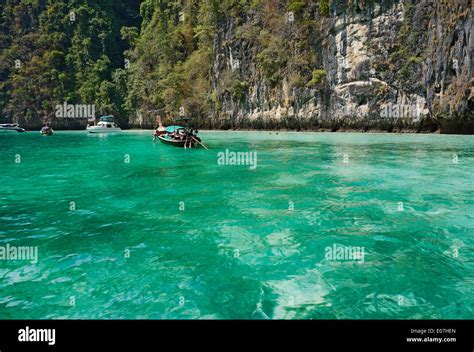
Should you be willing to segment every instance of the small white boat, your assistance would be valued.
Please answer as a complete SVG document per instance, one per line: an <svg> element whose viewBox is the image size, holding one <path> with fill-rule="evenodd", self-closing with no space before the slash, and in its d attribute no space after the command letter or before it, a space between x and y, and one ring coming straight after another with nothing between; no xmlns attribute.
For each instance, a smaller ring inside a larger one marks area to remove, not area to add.
<svg viewBox="0 0 474 352"><path fill-rule="evenodd" d="M0 132L25 132L25 129L21 128L18 124L12 123L10 124L0 124Z"/></svg>
<svg viewBox="0 0 474 352"><path fill-rule="evenodd" d="M46 126L43 127L40 132L41 134L41 135L45 136L49 136L53 135L54 132L52 128L46 125Z"/></svg>
<svg viewBox="0 0 474 352"><path fill-rule="evenodd" d="M103 116L105 117L101 117L99 122L95 125L91 126L87 125L87 131L90 133L114 133L121 132L121 128L114 122L114 117L112 116Z"/></svg>

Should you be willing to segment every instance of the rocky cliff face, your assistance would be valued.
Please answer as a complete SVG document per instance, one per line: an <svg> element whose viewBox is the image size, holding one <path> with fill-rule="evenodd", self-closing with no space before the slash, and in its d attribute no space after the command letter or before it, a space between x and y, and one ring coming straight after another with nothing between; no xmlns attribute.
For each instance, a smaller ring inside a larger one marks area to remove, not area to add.
<svg viewBox="0 0 474 352"><path fill-rule="evenodd" d="M203 124L209 127L232 128L275 128L336 130L437 131L448 133L474 133L474 97L472 48L474 40L472 3L463 0L379 1L358 1L340 0L329 2L324 8L323 1L302 3L292 9L282 2L268 1L272 6L261 5L243 14L230 14L220 24L216 35L211 84L215 101L213 113Z"/></svg>
<svg viewBox="0 0 474 352"><path fill-rule="evenodd" d="M38 129L46 118L57 129L85 128L86 120L60 119L55 116L56 104L93 105L97 114L114 114L122 127L152 128L158 113L168 122L181 111L194 117L201 128L241 128L345 131L350 130L418 131L452 133L474 133L473 72L473 0L135 0L84 1L80 4L73 0L43 1L13 0L0 5L0 122L17 121L27 128Z"/></svg>

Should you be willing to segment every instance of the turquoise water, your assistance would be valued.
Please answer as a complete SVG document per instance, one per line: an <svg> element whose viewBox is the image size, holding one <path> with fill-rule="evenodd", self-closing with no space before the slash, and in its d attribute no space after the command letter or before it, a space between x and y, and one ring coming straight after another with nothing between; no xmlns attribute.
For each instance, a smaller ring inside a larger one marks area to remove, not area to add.
<svg viewBox="0 0 474 352"><path fill-rule="evenodd" d="M133 131L104 137L80 132L57 132L53 137L43 137L36 133L0 135L0 162L2 181L0 196L0 246L38 246L39 258L36 264L25 261L0 261L0 319L21 319L90 318L95 319L131 318L162 319L231 318L270 319L474 318L474 182L474 138L470 136L421 135L240 132L205 132L202 137L211 150L185 150L151 142L151 132ZM231 150L257 152L257 169L246 166L218 165L218 153ZM327 259L325 251L335 245L364 248L364 261Z"/></svg>

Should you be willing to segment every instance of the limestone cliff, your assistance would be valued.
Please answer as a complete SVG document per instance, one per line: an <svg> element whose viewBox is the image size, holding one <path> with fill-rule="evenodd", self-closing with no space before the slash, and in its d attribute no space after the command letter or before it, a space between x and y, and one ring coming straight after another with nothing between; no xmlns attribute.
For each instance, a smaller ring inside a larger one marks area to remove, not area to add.
<svg viewBox="0 0 474 352"><path fill-rule="evenodd" d="M275 128L344 130L435 131L459 133L474 133L474 100L472 51L474 39L472 5L470 1L457 0L385 1L339 1L328 2L326 12L321 2L307 2L290 12L286 2L273 2L273 7L260 6L242 14L230 14L220 23L215 40L214 60L212 70L212 88L216 98L211 116L203 122L206 127L229 128Z"/></svg>
<svg viewBox="0 0 474 352"><path fill-rule="evenodd" d="M152 128L158 111L167 123L179 113L195 117L199 128L239 128L343 131L354 130L415 131L453 133L474 133L473 78L473 0L173 0L41 1L12 0L0 5L0 122L18 122L28 129L38 129L46 118L56 129L84 128L88 120L56 118L55 106L66 104L94 106L97 115L114 114L121 127Z"/></svg>

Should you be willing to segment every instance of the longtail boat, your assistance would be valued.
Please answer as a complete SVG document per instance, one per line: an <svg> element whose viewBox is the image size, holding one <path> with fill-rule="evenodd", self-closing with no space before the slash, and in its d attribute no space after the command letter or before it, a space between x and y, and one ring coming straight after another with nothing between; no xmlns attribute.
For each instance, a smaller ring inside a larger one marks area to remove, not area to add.
<svg viewBox="0 0 474 352"><path fill-rule="evenodd" d="M163 132L163 130L156 130L154 134L154 138L158 138L162 143L179 147L187 149L188 148L196 148L201 146L207 149L201 141L201 140L197 135L198 131L193 129L189 127L185 127L176 125L166 127ZM193 119L187 118L175 120L178 122L188 122Z"/></svg>
<svg viewBox="0 0 474 352"><path fill-rule="evenodd" d="M54 131L53 130L50 126L47 125L43 127L40 132L41 134L41 135L45 136L49 136L53 135Z"/></svg>

